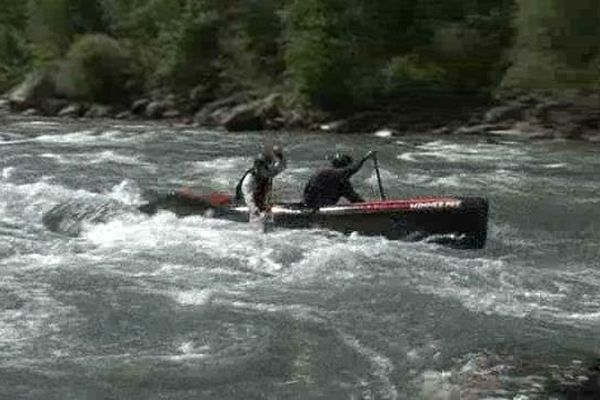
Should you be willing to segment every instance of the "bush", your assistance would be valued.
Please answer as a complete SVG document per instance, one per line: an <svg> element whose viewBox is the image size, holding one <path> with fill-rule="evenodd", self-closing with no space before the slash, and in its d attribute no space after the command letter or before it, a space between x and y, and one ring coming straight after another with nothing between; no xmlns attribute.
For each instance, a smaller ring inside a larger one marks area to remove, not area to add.
<svg viewBox="0 0 600 400"><path fill-rule="evenodd" d="M600 4L594 0L574 0L567 2L556 0L519 0L515 23L517 30L516 43L512 53L512 64L502 83L503 89L524 89L561 90L593 87L598 81L598 70L595 58L600 57L600 25L597 21L600 17Z"/></svg>
<svg viewBox="0 0 600 400"><path fill-rule="evenodd" d="M158 77L166 83L178 87L187 87L204 82L215 74L215 61L218 57L220 48L218 35L220 23L220 19L217 13L208 9L200 3L189 1L181 17L176 24L170 25L161 31L159 39L163 49L163 58L158 69Z"/></svg>
<svg viewBox="0 0 600 400"><path fill-rule="evenodd" d="M352 57L352 47L349 42L348 31L345 27L344 2L333 0L306 0L294 2L287 11L286 26L287 42L285 57L291 83L297 93L309 104L327 110L338 110L352 106L353 98L350 85L350 79L353 74L355 63Z"/></svg>
<svg viewBox="0 0 600 400"><path fill-rule="evenodd" d="M410 55L392 58L392 59L383 71L384 94L389 97L393 97L415 93L442 91L445 87L445 71L437 65L420 60L418 56L411 54Z"/></svg>
<svg viewBox="0 0 600 400"><path fill-rule="evenodd" d="M128 101L128 96L131 89L130 78L131 80L132 64L129 55L117 41L105 35L85 35L75 42L69 51L66 58L61 67L57 82L59 92L69 97L104 103L116 103Z"/></svg>
<svg viewBox="0 0 600 400"><path fill-rule="evenodd" d="M7 90L18 82L26 73L30 63L30 54L23 36L13 29L11 27L0 25L0 92Z"/></svg>
<svg viewBox="0 0 600 400"><path fill-rule="evenodd" d="M27 25L28 35L32 43L33 53L37 63L42 64L55 61L64 55L69 49L73 40L77 35L105 31L106 25L104 11L100 0L29 0Z"/></svg>
<svg viewBox="0 0 600 400"><path fill-rule="evenodd" d="M488 15L475 15L467 16L464 21L460 22L442 24L436 30L433 37L431 57L442 67L446 70L446 78L453 89L461 91L489 91L497 86L507 65L506 52L510 45L512 34L507 15L497 12L493 12Z"/></svg>

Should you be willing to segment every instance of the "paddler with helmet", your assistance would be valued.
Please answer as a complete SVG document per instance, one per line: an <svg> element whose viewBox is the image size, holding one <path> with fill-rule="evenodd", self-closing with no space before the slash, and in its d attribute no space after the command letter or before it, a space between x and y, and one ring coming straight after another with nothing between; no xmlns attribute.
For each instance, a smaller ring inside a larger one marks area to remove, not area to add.
<svg viewBox="0 0 600 400"><path fill-rule="evenodd" d="M350 178L361 169L363 165L369 158L373 158L376 153L371 151L360 160L356 162L349 154L341 153L335 154L331 159L331 166L320 169L310 178L304 189L304 204L311 209L316 210L321 207L335 205L342 198L344 198L352 203L364 202L363 198L354 190Z"/></svg>
<svg viewBox="0 0 600 400"><path fill-rule="evenodd" d="M265 216L270 210L271 204L272 184L273 178L284 170L287 166L282 147L277 145L270 147L265 147L262 153L254 161L253 166L244 173L236 186L236 190L235 199L237 203L244 203L248 206L250 222L263 220Z"/></svg>

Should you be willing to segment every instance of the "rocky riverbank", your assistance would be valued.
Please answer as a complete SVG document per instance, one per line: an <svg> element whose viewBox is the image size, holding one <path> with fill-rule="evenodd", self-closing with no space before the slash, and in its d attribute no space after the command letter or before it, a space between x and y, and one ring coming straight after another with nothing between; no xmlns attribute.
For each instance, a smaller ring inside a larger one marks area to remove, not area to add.
<svg viewBox="0 0 600 400"><path fill-rule="evenodd" d="M471 95L442 95L434 97L413 98L390 107L334 114L317 111L302 110L292 104L281 93L261 94L240 92L216 98L204 87L197 87L182 95L156 91L129 101L109 105L70 100L57 95L51 82L43 74L33 73L23 82L0 99L0 110L13 113L70 118L112 118L126 120L174 120L192 125L220 128L230 131L245 131L291 129L344 133L355 133L383 131L390 135L412 132L431 132L441 135L455 134L489 136L501 135L529 139L570 139L600 141L600 92L544 93L506 96L497 100Z"/></svg>
<svg viewBox="0 0 600 400"><path fill-rule="evenodd" d="M512 135L532 139L573 139L600 142L600 92L575 91L560 93L539 93L515 96L504 98L483 114L477 115L467 124L457 129L454 133L484 135Z"/></svg>

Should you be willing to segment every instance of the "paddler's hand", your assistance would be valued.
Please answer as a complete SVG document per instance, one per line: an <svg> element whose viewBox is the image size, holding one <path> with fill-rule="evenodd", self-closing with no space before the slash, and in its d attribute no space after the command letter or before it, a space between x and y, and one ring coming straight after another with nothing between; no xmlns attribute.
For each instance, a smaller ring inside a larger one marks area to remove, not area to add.
<svg viewBox="0 0 600 400"><path fill-rule="evenodd" d="M378 151L369 151L365 157L365 160L369 158L374 158L376 156L377 152Z"/></svg>
<svg viewBox="0 0 600 400"><path fill-rule="evenodd" d="M261 212L260 217L260 219L264 222L271 222L273 219L273 215L270 209L270 207L268 210Z"/></svg>

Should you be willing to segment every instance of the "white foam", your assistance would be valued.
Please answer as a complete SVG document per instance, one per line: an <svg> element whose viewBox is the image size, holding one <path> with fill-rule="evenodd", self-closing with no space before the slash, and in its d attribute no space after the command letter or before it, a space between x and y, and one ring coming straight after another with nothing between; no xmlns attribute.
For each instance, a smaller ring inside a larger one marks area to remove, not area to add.
<svg viewBox="0 0 600 400"><path fill-rule="evenodd" d="M61 161L65 160L64 156L60 155L61 154L48 153L44 153L39 155L39 157L45 158L52 159L56 160Z"/></svg>
<svg viewBox="0 0 600 400"><path fill-rule="evenodd" d="M1 176L3 180L7 180L10 179L16 169L12 166L8 167L6 167L2 169Z"/></svg>
<svg viewBox="0 0 600 400"><path fill-rule="evenodd" d="M242 168L251 166L252 161L250 159L243 157L219 157L214 159L203 161L197 161L186 163L186 169L189 169L193 173L212 173L217 170L221 173L234 172L239 173Z"/></svg>
<svg viewBox="0 0 600 400"><path fill-rule="evenodd" d="M549 164L544 164L543 167L547 169L561 169L567 167L567 164L565 163L553 163Z"/></svg>
<svg viewBox="0 0 600 400"><path fill-rule="evenodd" d="M189 305L193 305L197 306L210 304L214 294L212 290L206 289L205 290L189 291L183 291L177 292L174 296L175 299L179 304L188 306Z"/></svg>
<svg viewBox="0 0 600 400"><path fill-rule="evenodd" d="M47 120L36 120L32 121L20 121L13 124L14 125L24 127L56 127L60 125L60 123L58 122Z"/></svg>
<svg viewBox="0 0 600 400"><path fill-rule="evenodd" d="M394 365L390 359L382 354L375 351L371 348L363 344L356 338L350 335L340 332L339 333L345 344L354 350L358 354L365 358L370 364L372 368L372 374L379 382L381 386L378 391L378 395L376 398L395 400L399 398L397 389L392 383L390 377L394 369Z"/></svg>
<svg viewBox="0 0 600 400"><path fill-rule="evenodd" d="M399 154L397 158L404 161L413 162L426 161L432 159L440 160L451 163L483 163L488 164L493 162L497 165L501 165L508 166L530 160L530 156L524 149L511 146L504 146L495 144L475 143L468 143L464 144L441 141L434 141L419 145L412 151Z"/></svg>
<svg viewBox="0 0 600 400"><path fill-rule="evenodd" d="M116 185L108 192L108 196L116 200L126 204L131 205L140 204L142 201L142 197L140 189L135 182L126 179L117 185Z"/></svg>
<svg viewBox="0 0 600 400"><path fill-rule="evenodd" d="M99 140L95 130L91 130L86 130L78 131L69 133L54 134L37 136L34 140L37 141L47 143L63 144L86 143L95 141Z"/></svg>
<svg viewBox="0 0 600 400"><path fill-rule="evenodd" d="M379 130L374 133L374 136L380 138L388 138L393 136L394 135L394 131L389 129L381 129L383 130Z"/></svg>
<svg viewBox="0 0 600 400"><path fill-rule="evenodd" d="M406 152L399 154L396 158L403 161L410 162L417 162L420 160L417 160L418 153L412 152Z"/></svg>

